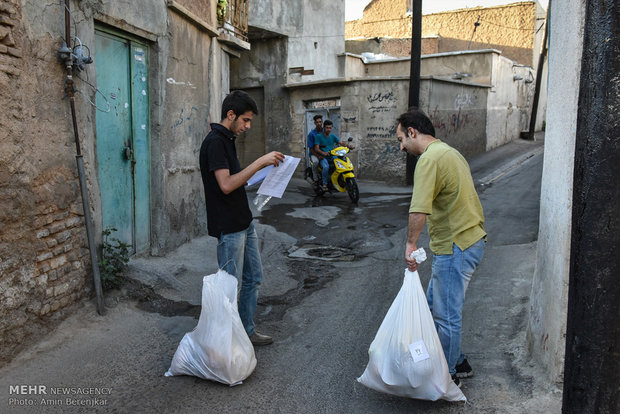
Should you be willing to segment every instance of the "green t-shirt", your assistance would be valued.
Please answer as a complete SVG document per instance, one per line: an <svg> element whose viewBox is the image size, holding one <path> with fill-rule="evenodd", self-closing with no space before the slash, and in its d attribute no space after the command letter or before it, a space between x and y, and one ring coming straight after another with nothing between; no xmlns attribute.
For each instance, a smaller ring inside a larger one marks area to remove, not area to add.
<svg viewBox="0 0 620 414"><path fill-rule="evenodd" d="M468 163L458 151L437 139L429 144L417 162L414 175L414 187L409 212L427 214L427 224L430 237L430 249L436 254L452 254L452 243L456 244L461 250L465 250L482 238L486 236L483 226L484 220L483 210L475 188Z"/></svg>
<svg viewBox="0 0 620 414"><path fill-rule="evenodd" d="M334 148L336 144L340 142L339 138L335 135L330 133L328 137L323 133L318 133L315 137L315 144L318 144L321 150L326 152L330 152Z"/></svg>

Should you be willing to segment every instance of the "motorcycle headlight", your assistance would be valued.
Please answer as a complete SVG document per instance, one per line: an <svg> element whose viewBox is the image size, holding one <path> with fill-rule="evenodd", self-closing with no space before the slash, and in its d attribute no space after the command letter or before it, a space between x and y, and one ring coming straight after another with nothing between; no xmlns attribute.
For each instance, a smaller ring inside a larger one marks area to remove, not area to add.
<svg viewBox="0 0 620 414"><path fill-rule="evenodd" d="M346 150L342 149L344 150L341 150L335 151L336 155L339 156L344 156L346 154Z"/></svg>
<svg viewBox="0 0 620 414"><path fill-rule="evenodd" d="M335 164L338 168L346 168L345 164L342 162L338 160L334 160Z"/></svg>

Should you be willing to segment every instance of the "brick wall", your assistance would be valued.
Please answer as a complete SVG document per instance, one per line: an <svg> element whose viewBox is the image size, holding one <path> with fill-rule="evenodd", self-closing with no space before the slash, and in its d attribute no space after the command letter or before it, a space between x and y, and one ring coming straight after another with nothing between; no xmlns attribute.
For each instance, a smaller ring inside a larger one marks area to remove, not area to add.
<svg viewBox="0 0 620 414"><path fill-rule="evenodd" d="M543 22L535 20L536 2L525 2L493 7L464 9L424 15L422 19L422 36L439 36L437 53L466 50L472 40L470 49L486 49L491 48L501 50L504 56L523 64L532 65L535 32ZM411 15L407 13L406 0L376 0L367 6L362 19L345 23L345 39L364 38L376 38L411 39ZM474 23L479 19L480 24L474 33Z"/></svg>
<svg viewBox="0 0 620 414"><path fill-rule="evenodd" d="M80 196L74 157L71 153L70 124L67 119L68 105L62 99L62 71L53 52L58 46L57 39L33 42L26 38L23 26L21 0L4 0L0 5L0 113L0 350L0 362L5 362L35 337L39 337L54 326L54 322L64 317L63 310L88 295L87 283L90 265ZM50 96L49 90L57 91Z"/></svg>

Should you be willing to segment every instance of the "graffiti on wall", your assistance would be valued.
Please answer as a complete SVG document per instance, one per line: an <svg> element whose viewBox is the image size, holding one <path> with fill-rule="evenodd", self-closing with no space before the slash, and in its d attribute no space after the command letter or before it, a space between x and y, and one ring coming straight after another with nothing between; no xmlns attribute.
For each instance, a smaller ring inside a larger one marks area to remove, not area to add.
<svg viewBox="0 0 620 414"><path fill-rule="evenodd" d="M395 125L390 127L376 126L366 128L366 135L368 139L388 139L392 138L396 139L397 126Z"/></svg>
<svg viewBox="0 0 620 414"><path fill-rule="evenodd" d="M374 114L379 113L383 113L390 112L396 108L395 101L396 103L397 99L392 91L385 92L378 92L371 94L367 95L367 101L369 104L368 111Z"/></svg>
<svg viewBox="0 0 620 414"><path fill-rule="evenodd" d="M374 126L366 128L366 136L368 140L373 141L373 140L380 141L373 145L369 143L371 148L374 148L374 156L380 158L390 154L398 153L400 150L397 139L397 125L392 125L390 126Z"/></svg>
<svg viewBox="0 0 620 414"><path fill-rule="evenodd" d="M460 93L456 95L454 102L454 110L458 110L464 107L471 106L473 105L473 100L472 96L468 93Z"/></svg>
<svg viewBox="0 0 620 414"><path fill-rule="evenodd" d="M458 108L455 112L443 111L440 112L437 105L434 110L429 115L429 116L436 131L436 135L441 135L439 132L443 134L449 134L457 132L469 124L471 121L470 115L463 112L461 108Z"/></svg>
<svg viewBox="0 0 620 414"><path fill-rule="evenodd" d="M183 132L187 137L191 137L193 133L197 131L197 123L199 116L199 110L196 106L186 105L181 108L177 118L173 123L172 128L173 130L177 130L179 128L183 128Z"/></svg>

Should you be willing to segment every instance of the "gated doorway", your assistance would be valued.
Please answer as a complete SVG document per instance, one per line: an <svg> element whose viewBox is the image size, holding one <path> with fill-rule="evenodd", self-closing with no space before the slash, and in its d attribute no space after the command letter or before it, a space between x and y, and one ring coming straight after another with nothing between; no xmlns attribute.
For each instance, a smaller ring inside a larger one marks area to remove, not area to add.
<svg viewBox="0 0 620 414"><path fill-rule="evenodd" d="M150 229L149 204L149 165L148 68L148 46L139 40L103 27L97 27L95 33L95 58L97 87L101 93L97 95L97 108L110 108L107 112L97 110L96 121L97 170L101 195L103 228L117 228L114 237L129 245L133 254L148 249Z"/></svg>
<svg viewBox="0 0 620 414"><path fill-rule="evenodd" d="M340 113L340 99L334 99L306 102L305 123L305 137L304 144L305 142L306 167L310 165L307 137L310 131L315 128L313 117L317 115L321 115L324 121L328 119L333 122L332 133L342 139L340 135L340 122L341 118Z"/></svg>

